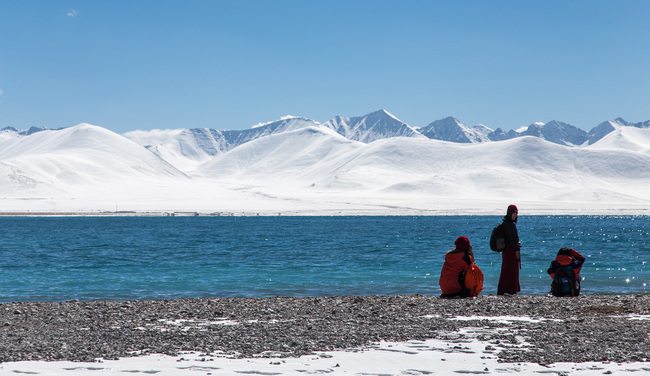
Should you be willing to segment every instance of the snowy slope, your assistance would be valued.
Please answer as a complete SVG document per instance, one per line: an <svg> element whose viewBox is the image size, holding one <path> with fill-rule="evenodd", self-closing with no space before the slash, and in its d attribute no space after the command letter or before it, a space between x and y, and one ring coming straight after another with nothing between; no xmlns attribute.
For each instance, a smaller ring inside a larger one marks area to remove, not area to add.
<svg viewBox="0 0 650 376"><path fill-rule="evenodd" d="M348 162L351 153L363 147L363 143L349 140L330 129L323 127L309 127L272 135L254 140L214 158L196 170L193 176L239 180L247 182L255 181L262 182L279 182L287 185L311 183L315 179L332 174L340 165Z"/></svg>
<svg viewBox="0 0 650 376"><path fill-rule="evenodd" d="M592 130L588 132L587 137L588 144L592 144L597 142L612 132L626 125L618 120L606 121L593 128Z"/></svg>
<svg viewBox="0 0 650 376"><path fill-rule="evenodd" d="M506 197L511 199L541 201L552 199L562 201L580 199L597 200L601 197L620 200L650 200L650 194L641 188L650 182L650 156L637 153L613 153L565 147L532 137L523 137L499 143L464 145L436 141L401 139L378 141L349 156L350 160L338 171L337 176L325 176L319 184L327 186L335 183L338 188L343 181L372 190L380 190L404 195L413 194L443 198L457 198L495 200Z"/></svg>
<svg viewBox="0 0 650 376"><path fill-rule="evenodd" d="M650 128L639 128L628 126L619 126L596 142L586 147L587 149L594 150L608 150L617 151L621 153L650 153Z"/></svg>
<svg viewBox="0 0 650 376"><path fill-rule="evenodd" d="M59 130L47 130L27 135L23 135L13 132L3 132L0 136L0 160L2 172L0 186L4 194L22 194L21 189L46 189L63 190L67 188L95 188L103 185L126 184L134 179L188 179L185 175L146 149L127 139L103 128L85 124Z"/></svg>
<svg viewBox="0 0 650 376"><path fill-rule="evenodd" d="M149 134L145 131L128 132L124 136L148 148L177 168L183 171L188 172L195 170L199 165L222 153L256 139L274 134L320 125L320 124L312 120L300 117L288 116L276 121L256 125L250 129L242 130L218 130L206 128L184 129L173 130L165 135L168 137L161 137L161 131L157 130L153 131Z"/></svg>
<svg viewBox="0 0 650 376"><path fill-rule="evenodd" d="M207 161L231 147L226 136L224 136L224 131L220 131L204 128L196 128L194 129L181 129L173 136L158 144L149 147L150 150L180 170L185 172L194 170L198 165Z"/></svg>

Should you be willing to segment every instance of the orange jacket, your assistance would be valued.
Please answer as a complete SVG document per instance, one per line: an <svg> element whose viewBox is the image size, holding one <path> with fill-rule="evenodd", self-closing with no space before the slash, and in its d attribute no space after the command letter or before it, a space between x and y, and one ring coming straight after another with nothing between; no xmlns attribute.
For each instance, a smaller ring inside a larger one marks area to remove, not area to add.
<svg viewBox="0 0 650 376"><path fill-rule="evenodd" d="M474 262L473 253L456 249L452 249L445 254L445 261L443 265L440 277L439 284L443 294L455 294L461 291L463 287L459 279L461 273L471 265Z"/></svg>
<svg viewBox="0 0 650 376"><path fill-rule="evenodd" d="M571 256L567 255L557 255L555 260L551 264L547 272L551 278L554 278L555 271L560 267L570 265L573 269L575 276L576 280L580 280L579 274L584 263L585 259L581 254L573 249L570 249Z"/></svg>

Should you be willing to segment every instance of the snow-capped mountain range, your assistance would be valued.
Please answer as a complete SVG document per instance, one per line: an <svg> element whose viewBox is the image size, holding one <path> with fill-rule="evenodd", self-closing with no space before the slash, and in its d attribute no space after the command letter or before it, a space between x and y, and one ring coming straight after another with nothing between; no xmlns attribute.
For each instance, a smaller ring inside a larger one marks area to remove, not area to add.
<svg viewBox="0 0 650 376"><path fill-rule="evenodd" d="M411 127L383 109L364 116L335 118L323 123L300 117L288 117L244 130L189 129L137 131L119 135L103 128L87 124L56 130L33 128L27 131L6 128L0 131L0 198L4 198L1 211L26 210L58 211L63 210L177 210L282 213L382 213L497 212L510 202L518 202L540 212L631 210L644 213L650 202L650 122L632 124L620 119L604 122L588 132L558 121L533 124L521 131L493 130L482 125L469 127L452 117L436 121L423 128Z"/></svg>

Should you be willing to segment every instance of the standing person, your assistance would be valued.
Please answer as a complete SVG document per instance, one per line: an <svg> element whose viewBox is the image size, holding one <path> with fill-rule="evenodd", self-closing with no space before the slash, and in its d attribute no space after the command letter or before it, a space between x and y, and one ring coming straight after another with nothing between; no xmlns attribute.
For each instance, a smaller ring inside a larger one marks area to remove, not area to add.
<svg viewBox="0 0 650 376"><path fill-rule="evenodd" d="M580 292L580 271L586 259L578 252L571 248L563 247L558 252L557 256L552 262L547 272L553 280L551 287L551 294L555 296L578 296Z"/></svg>
<svg viewBox="0 0 650 376"><path fill-rule="evenodd" d="M520 291L519 276L519 270L521 266L520 255L520 243L516 224L518 216L518 209L514 204L507 207L507 213L503 220L503 224L505 237L506 247L502 252L502 264L500 277L498 287L497 295L512 294L516 294Z"/></svg>
<svg viewBox="0 0 650 376"><path fill-rule="evenodd" d="M445 255L445 261L443 265L440 277L439 284L442 292L441 297L447 298L456 297L469 297L471 292L465 285L464 276L464 272L468 267L474 263L474 256L472 252L472 247L468 238L464 236L460 236L454 241L455 248L448 251Z"/></svg>

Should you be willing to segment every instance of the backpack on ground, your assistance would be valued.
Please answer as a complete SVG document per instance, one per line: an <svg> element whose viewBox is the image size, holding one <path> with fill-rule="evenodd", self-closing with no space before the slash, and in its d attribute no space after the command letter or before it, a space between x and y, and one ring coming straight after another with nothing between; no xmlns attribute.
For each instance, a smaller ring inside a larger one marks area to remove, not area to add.
<svg viewBox="0 0 650 376"><path fill-rule="evenodd" d="M560 297L565 296L578 296L580 288L579 283L576 279L575 273L573 267L570 265L560 265L555 272L553 280L551 286L551 291L552 295Z"/></svg>
<svg viewBox="0 0 650 376"><path fill-rule="evenodd" d="M480 268L473 262L464 272L464 284L466 289L470 290L470 297L478 296L483 288L483 283L484 277L482 272Z"/></svg>
<svg viewBox="0 0 650 376"><path fill-rule="evenodd" d="M505 250L506 246L505 232L504 227L504 223L502 222L493 229L491 234L490 243L490 247L492 251L499 252Z"/></svg>

